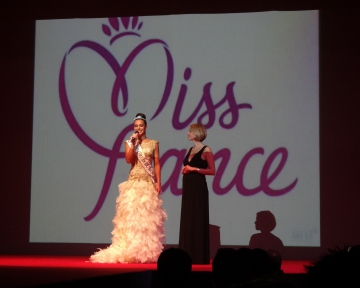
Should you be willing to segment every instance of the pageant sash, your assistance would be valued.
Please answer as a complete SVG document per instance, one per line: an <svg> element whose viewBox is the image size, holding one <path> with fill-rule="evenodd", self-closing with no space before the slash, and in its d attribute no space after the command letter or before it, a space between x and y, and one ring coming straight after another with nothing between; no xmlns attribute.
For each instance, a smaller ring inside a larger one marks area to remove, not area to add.
<svg viewBox="0 0 360 288"><path fill-rule="evenodd" d="M156 177L155 179L154 168L153 170L151 159L145 157L140 144L138 144L133 148L135 148L135 152L139 161L148 174L150 175L153 182L156 183ZM131 149L132 145L133 146L132 142L129 140L126 141Z"/></svg>

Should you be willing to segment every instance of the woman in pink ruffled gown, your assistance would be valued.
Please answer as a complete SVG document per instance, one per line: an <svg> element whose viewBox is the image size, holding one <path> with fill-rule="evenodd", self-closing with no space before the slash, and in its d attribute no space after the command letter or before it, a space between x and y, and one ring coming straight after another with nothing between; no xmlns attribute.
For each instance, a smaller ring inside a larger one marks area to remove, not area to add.
<svg viewBox="0 0 360 288"><path fill-rule="evenodd" d="M161 191L161 179L159 157L159 142L146 137L147 122L144 114L138 113L134 121L134 131L129 140L125 141L125 156L126 160L132 167L127 181L118 185L120 194L116 200L116 214L113 220L114 228L112 232L112 244L105 249L100 250L90 257L90 261L104 263L147 263L156 262L159 256L162 251L165 240L164 227L164 222L167 216L165 211L162 207L162 201L158 195Z"/></svg>

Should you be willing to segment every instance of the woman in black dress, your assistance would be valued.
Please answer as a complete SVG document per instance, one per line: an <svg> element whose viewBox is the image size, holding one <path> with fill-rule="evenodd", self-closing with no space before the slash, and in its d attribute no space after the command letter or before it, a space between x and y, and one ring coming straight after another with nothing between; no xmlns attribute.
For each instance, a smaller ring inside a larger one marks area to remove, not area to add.
<svg viewBox="0 0 360 288"><path fill-rule="evenodd" d="M215 175L215 166L213 154L209 146L204 145L202 141L206 138L207 134L205 127L201 124L191 124L187 134L188 140L193 141L193 147L189 148L183 162L184 166L182 171L183 177L182 203L181 212L179 247L189 253L192 259L192 264L209 264L210 260L209 250L209 198L207 185L205 175Z"/></svg>

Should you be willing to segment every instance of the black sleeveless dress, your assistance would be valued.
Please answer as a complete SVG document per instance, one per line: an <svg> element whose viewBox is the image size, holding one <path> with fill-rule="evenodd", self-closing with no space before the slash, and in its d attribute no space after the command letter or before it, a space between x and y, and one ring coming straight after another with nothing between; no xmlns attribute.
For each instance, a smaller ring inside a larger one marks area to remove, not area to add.
<svg viewBox="0 0 360 288"><path fill-rule="evenodd" d="M183 175L183 183L182 198L179 243L179 248L184 250L189 253L194 264L209 264L210 260L209 237L209 198L207 185L205 175L195 172L191 172ZM206 169L208 166L207 161L202 159L201 156L206 146L205 146L189 160L189 155L191 154L192 148L190 148L183 162L184 166L189 165L193 167L202 168Z"/></svg>

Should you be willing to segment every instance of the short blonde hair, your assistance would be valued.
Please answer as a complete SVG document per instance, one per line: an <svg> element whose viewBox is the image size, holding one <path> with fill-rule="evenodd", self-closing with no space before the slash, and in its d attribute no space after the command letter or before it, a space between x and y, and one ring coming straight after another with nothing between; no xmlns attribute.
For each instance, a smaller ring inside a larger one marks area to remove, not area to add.
<svg viewBox="0 0 360 288"><path fill-rule="evenodd" d="M191 124L189 130L194 133L195 137L195 140L200 141L200 142L206 139L207 135L207 131L203 124Z"/></svg>

